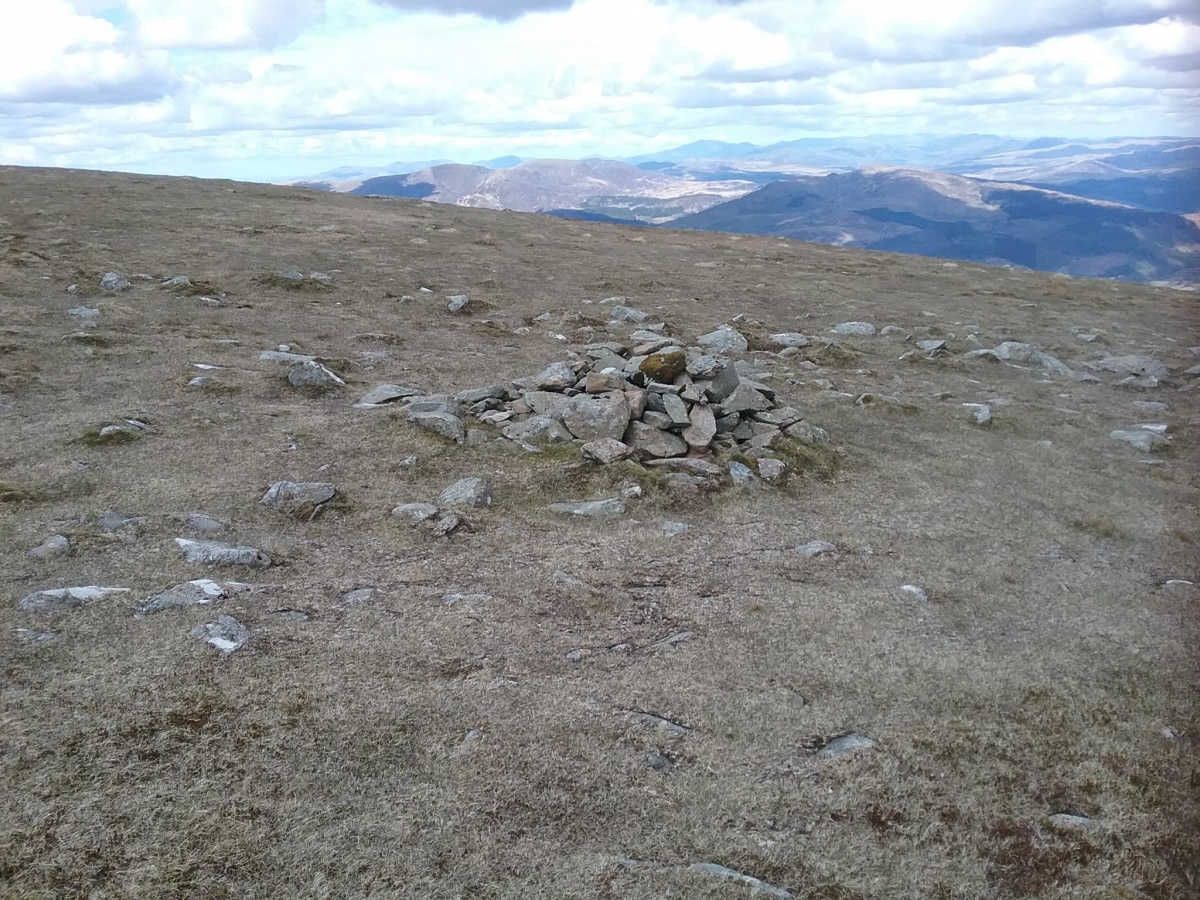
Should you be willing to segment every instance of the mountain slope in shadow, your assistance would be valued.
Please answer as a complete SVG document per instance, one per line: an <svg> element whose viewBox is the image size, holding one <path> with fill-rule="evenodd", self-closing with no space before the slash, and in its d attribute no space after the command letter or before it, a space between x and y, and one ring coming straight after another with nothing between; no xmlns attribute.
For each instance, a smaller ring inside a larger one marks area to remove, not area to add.
<svg viewBox="0 0 1200 900"><path fill-rule="evenodd" d="M1076 275L1142 281L1192 280L1200 257L1200 227L1182 216L1093 200L1019 184L991 182L911 169L867 168L852 172L791 179L770 184L753 193L672 222L670 227L777 236L807 241L1005 265Z"/></svg>

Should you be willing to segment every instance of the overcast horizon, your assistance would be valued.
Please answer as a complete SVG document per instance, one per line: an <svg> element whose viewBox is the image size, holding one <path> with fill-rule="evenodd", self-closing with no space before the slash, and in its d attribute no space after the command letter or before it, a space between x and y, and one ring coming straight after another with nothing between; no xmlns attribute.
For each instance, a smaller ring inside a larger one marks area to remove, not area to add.
<svg viewBox="0 0 1200 900"><path fill-rule="evenodd" d="M1200 14L1192 0L1046 0L1026 9L992 0L932 1L903 8L877 0L253 0L212 0L202 6L168 0L0 0L8 41L0 66L0 162L255 180L301 177L340 166L382 166L398 161L441 159L468 162L498 157L625 158L705 139L768 144L808 137L980 133L1024 138L1193 137L1200 133Z"/></svg>

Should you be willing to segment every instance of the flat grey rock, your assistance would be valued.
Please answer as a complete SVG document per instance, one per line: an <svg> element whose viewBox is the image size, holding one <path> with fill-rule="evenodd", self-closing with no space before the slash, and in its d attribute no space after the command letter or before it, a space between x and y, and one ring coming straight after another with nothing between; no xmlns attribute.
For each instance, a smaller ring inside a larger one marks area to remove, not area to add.
<svg viewBox="0 0 1200 900"><path fill-rule="evenodd" d="M435 504L415 502L398 505L390 512L393 517L405 520L415 524L431 520L439 514L439 509Z"/></svg>
<svg viewBox="0 0 1200 900"><path fill-rule="evenodd" d="M54 535L49 537L41 544L28 551L30 557L41 560L53 558L65 555L70 550L70 541L65 535Z"/></svg>
<svg viewBox="0 0 1200 900"><path fill-rule="evenodd" d="M251 567L265 567L270 565L270 558L258 548L228 545L210 541L195 541L184 538L175 538L175 542L188 562L209 565L237 565Z"/></svg>
<svg viewBox="0 0 1200 900"><path fill-rule="evenodd" d="M408 421L423 429L432 432L457 443L464 443L466 439L466 426L462 419L455 415L445 412L414 412L409 414Z"/></svg>
<svg viewBox="0 0 1200 900"><path fill-rule="evenodd" d="M651 713L635 710L621 710L631 722L660 730L667 734L679 737L683 737L692 733L690 728L666 717Z"/></svg>
<svg viewBox="0 0 1200 900"><path fill-rule="evenodd" d="M724 880L736 881L746 885L750 888L750 896L765 896L781 900L793 900L793 894L786 890L769 884L757 878L736 871L715 863L694 863L687 867L688 871Z"/></svg>
<svg viewBox="0 0 1200 900"><path fill-rule="evenodd" d="M303 273L295 267L289 267L277 272L278 277L292 281L302 281L304 277Z"/></svg>
<svg viewBox="0 0 1200 900"><path fill-rule="evenodd" d="M146 518L137 516L131 516L118 512L107 510L100 513L95 521L95 526L105 533L114 533L120 531L137 529L146 523Z"/></svg>
<svg viewBox="0 0 1200 900"><path fill-rule="evenodd" d="M649 317L644 311L621 304L617 304L612 306L609 312L610 319L614 322L621 324L632 324L639 325L645 322Z"/></svg>
<svg viewBox="0 0 1200 900"><path fill-rule="evenodd" d="M1110 433L1110 438L1130 445L1141 452L1150 452L1169 443L1169 439L1164 435L1148 429L1136 428L1125 430L1115 430Z"/></svg>
<svg viewBox="0 0 1200 900"><path fill-rule="evenodd" d="M1059 360L1041 350L1034 344L1010 341L1001 343L990 351L984 350L971 351L965 355L966 359L990 355L999 360L1013 364L1024 364L1037 367L1055 374L1071 376L1073 371Z"/></svg>
<svg viewBox="0 0 1200 900"><path fill-rule="evenodd" d="M489 484L484 480L477 477L468 477L459 480L446 487L440 494L437 500L439 506L445 508L483 508L491 505L493 499Z"/></svg>
<svg viewBox="0 0 1200 900"><path fill-rule="evenodd" d="M837 549L835 545L827 541L819 540L812 540L808 542L800 545L795 548L795 552L800 556L804 558L810 558L835 553Z"/></svg>
<svg viewBox="0 0 1200 900"><path fill-rule="evenodd" d="M946 340L932 340L922 340L916 342L916 348L931 356L944 352L946 349Z"/></svg>
<svg viewBox="0 0 1200 900"><path fill-rule="evenodd" d="M700 336L695 340L698 347L720 354L730 354L744 352L748 349L748 340L732 326L722 325L712 332Z"/></svg>
<svg viewBox="0 0 1200 900"><path fill-rule="evenodd" d="M337 493L336 488L332 483L318 482L294 482L281 481L272 484L260 499L259 504L284 512L294 512L321 507L333 499Z"/></svg>
<svg viewBox="0 0 1200 900"><path fill-rule="evenodd" d="M1128 354L1107 356L1101 359L1084 363L1085 367L1093 370L1106 371L1122 375L1147 376L1159 379L1168 377L1169 371L1163 363L1153 357L1143 355Z"/></svg>
<svg viewBox="0 0 1200 900"><path fill-rule="evenodd" d="M449 514L440 519L432 528L432 532L437 537L447 537L457 530L463 523L461 517L455 514Z"/></svg>
<svg viewBox="0 0 1200 900"><path fill-rule="evenodd" d="M228 528L227 524L209 515L199 512L192 512L187 518L187 524L195 530L207 533L219 533L224 531Z"/></svg>
<svg viewBox="0 0 1200 900"><path fill-rule="evenodd" d="M824 745L818 752L819 757L828 759L842 757L863 750L873 748L876 743L873 739L861 734L852 732L835 738Z"/></svg>
<svg viewBox="0 0 1200 900"><path fill-rule="evenodd" d="M646 754L643 760L648 767L664 774L670 774L674 769L674 764L668 757L658 751L653 751Z"/></svg>
<svg viewBox="0 0 1200 900"><path fill-rule="evenodd" d="M662 528L662 532L664 536L671 537L680 536L686 533L690 529L686 523L673 521L668 521L663 523Z"/></svg>
<svg viewBox="0 0 1200 900"><path fill-rule="evenodd" d="M725 365L715 357L710 355L703 355L689 362L685 370L689 374L698 378L710 379L715 377Z"/></svg>
<svg viewBox="0 0 1200 900"><path fill-rule="evenodd" d="M758 480L750 468L742 463L735 461L729 461L728 468L730 477L734 485L743 487L755 484Z"/></svg>
<svg viewBox="0 0 1200 900"><path fill-rule="evenodd" d="M346 382L330 369L315 360L308 360L297 365L290 370L287 377L289 383L295 387L326 387L345 386Z"/></svg>
<svg viewBox="0 0 1200 900"><path fill-rule="evenodd" d="M832 333L841 335L864 336L870 336L876 334L876 328L873 324L865 322L856 321L854 322L846 322L837 324L831 329Z"/></svg>
<svg viewBox="0 0 1200 900"><path fill-rule="evenodd" d="M1047 817L1050 823L1061 828L1078 829L1087 829L1095 826L1095 821L1089 817L1068 813L1056 813Z"/></svg>
<svg viewBox="0 0 1200 900"><path fill-rule="evenodd" d="M51 643L58 639L59 635L53 632L24 628L17 628L17 634L19 639L35 643L42 644Z"/></svg>
<svg viewBox="0 0 1200 900"><path fill-rule="evenodd" d="M289 351L269 350L259 352L259 359L265 361L270 361L300 364L311 361L315 361L315 357L302 354L293 353Z"/></svg>
<svg viewBox="0 0 1200 900"><path fill-rule="evenodd" d="M565 502L553 503L548 506L549 510L556 513L582 517L599 517L616 516L624 514L627 508L623 501L614 498L605 500Z"/></svg>
<svg viewBox="0 0 1200 900"><path fill-rule="evenodd" d="M81 306L68 309L67 314L79 320L82 327L87 328L93 328L97 326L100 313L99 309Z"/></svg>
<svg viewBox="0 0 1200 900"><path fill-rule="evenodd" d="M601 464L611 464L627 458L634 452L633 448L618 440L610 438L601 439L587 442L582 445L581 452L584 458Z"/></svg>
<svg viewBox="0 0 1200 900"><path fill-rule="evenodd" d="M786 470L786 464L781 460L770 458L760 458L757 463L758 473L760 478L769 483L777 481L783 475Z"/></svg>
<svg viewBox="0 0 1200 900"><path fill-rule="evenodd" d="M103 598L114 593L128 593L132 589L123 587L102 587L94 585L43 590L27 595L18 601L17 606L22 612L51 613L74 608Z"/></svg>
<svg viewBox="0 0 1200 900"><path fill-rule="evenodd" d="M768 339L774 346L785 348L802 348L810 345L810 339L806 336L800 333L791 332L789 333L783 333L771 334Z"/></svg>
<svg viewBox="0 0 1200 900"><path fill-rule="evenodd" d="M423 394L419 389L392 384L382 384L373 388L363 395L354 404L355 408L373 408L394 403L406 398Z"/></svg>
<svg viewBox="0 0 1200 900"><path fill-rule="evenodd" d="M550 364L532 378L533 382L540 390L560 391L573 386L578 379L572 367L564 362L558 361Z"/></svg>
<svg viewBox="0 0 1200 900"><path fill-rule="evenodd" d="M342 606L356 605L368 602L375 598L380 592L376 587L365 587L344 592L338 596L337 601Z"/></svg>
<svg viewBox="0 0 1200 900"><path fill-rule="evenodd" d="M508 389L506 385L497 383L476 388L459 391L453 398L457 403L470 405L485 400L494 399L503 400L508 394Z"/></svg>
<svg viewBox="0 0 1200 900"><path fill-rule="evenodd" d="M771 402L761 393L747 383L743 382L732 392L720 402L721 407L726 414L768 410L771 406Z"/></svg>
<svg viewBox="0 0 1200 900"><path fill-rule="evenodd" d="M137 610L137 615L143 616L174 607L181 607L210 604L226 598L230 595L251 589L249 585L236 582L219 582L208 579L198 579L178 584L153 596Z"/></svg>
<svg viewBox="0 0 1200 900"><path fill-rule="evenodd" d="M128 289L131 285L127 279L115 272L108 272L103 275L100 280L100 287L105 290L112 292L120 292Z"/></svg>
<svg viewBox="0 0 1200 900"><path fill-rule="evenodd" d="M159 284L164 287L176 287L187 286L191 284L190 278L186 275L181 274L163 279Z"/></svg>
<svg viewBox="0 0 1200 900"><path fill-rule="evenodd" d="M447 593L442 596L441 601L444 605L453 605L461 603L478 602L490 602L495 599L493 595L485 592L469 592L465 593Z"/></svg>
<svg viewBox="0 0 1200 900"><path fill-rule="evenodd" d="M629 426L624 436L624 442L641 453L655 458L676 457L686 455L689 446L681 437L659 429L642 421L633 421Z"/></svg>
<svg viewBox="0 0 1200 900"><path fill-rule="evenodd" d="M929 600L928 595L924 588L914 584L905 584L900 586L900 590L918 600L924 602Z"/></svg>
<svg viewBox="0 0 1200 900"><path fill-rule="evenodd" d="M199 625L189 632L190 637L201 640L223 654L229 654L238 650L245 645L250 636L249 630L231 615L220 615L216 621Z"/></svg>
<svg viewBox="0 0 1200 900"><path fill-rule="evenodd" d="M505 426L501 433L507 438L518 443L523 442L565 443L573 440L573 436L563 423L547 415L535 415L521 422L516 422Z"/></svg>

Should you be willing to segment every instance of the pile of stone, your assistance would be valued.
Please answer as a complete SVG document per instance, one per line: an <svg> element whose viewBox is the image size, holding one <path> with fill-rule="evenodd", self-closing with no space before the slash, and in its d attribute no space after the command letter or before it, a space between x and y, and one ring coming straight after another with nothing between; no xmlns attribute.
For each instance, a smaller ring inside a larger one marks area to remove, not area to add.
<svg viewBox="0 0 1200 900"><path fill-rule="evenodd" d="M770 455L770 448L785 435L809 444L828 441L827 433L804 421L800 410L778 404L774 390L743 373L746 364L705 351L719 337L739 335L728 326L698 340L700 347L686 348L677 340L652 331L635 331L628 342L611 341L589 344L563 361L553 362L534 376L445 395L414 394L413 389L390 385L378 386L356 405L363 407L402 402L410 421L460 443L492 440L488 430L466 428L469 419L499 429L504 438L534 452L538 444L578 442L585 458L604 464L631 457L653 465L683 466L717 452L740 452L750 456Z"/></svg>

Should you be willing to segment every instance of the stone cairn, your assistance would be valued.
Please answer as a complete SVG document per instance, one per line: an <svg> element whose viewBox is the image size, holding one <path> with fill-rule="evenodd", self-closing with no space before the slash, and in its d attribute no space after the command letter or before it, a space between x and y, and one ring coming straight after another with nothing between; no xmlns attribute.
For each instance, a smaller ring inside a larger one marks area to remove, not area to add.
<svg viewBox="0 0 1200 900"><path fill-rule="evenodd" d="M466 428L468 419L499 429L504 438L530 452L539 452L539 444L577 443L585 458L604 465L627 459L701 478L722 474L712 456L724 453L771 459L771 448L785 436L807 444L825 443L829 435L804 420L799 410L778 405L774 389L740 373L736 360L711 354L703 347L686 348L673 338L649 333L640 341L636 333L632 342L608 341L585 345L580 353L568 351L568 361L555 361L533 376L445 395L431 395L393 385L378 386L357 404L363 408L401 401L411 422L457 442L475 443L492 440L489 431ZM759 468L782 473L781 464Z"/></svg>

